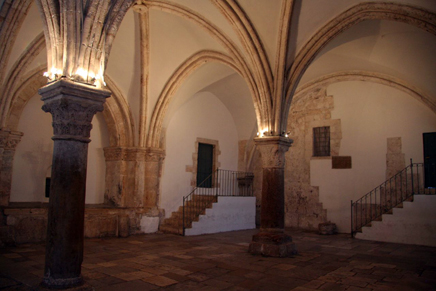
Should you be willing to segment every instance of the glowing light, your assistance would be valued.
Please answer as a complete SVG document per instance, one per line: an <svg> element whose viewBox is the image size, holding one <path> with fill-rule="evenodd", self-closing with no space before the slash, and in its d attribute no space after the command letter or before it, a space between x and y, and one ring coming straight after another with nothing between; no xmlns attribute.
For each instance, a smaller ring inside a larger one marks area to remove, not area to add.
<svg viewBox="0 0 436 291"><path fill-rule="evenodd" d="M265 128L261 130L262 131L257 132L257 136L260 137L262 137L267 136L269 131L268 128Z"/></svg>
<svg viewBox="0 0 436 291"><path fill-rule="evenodd" d="M43 77L44 76L49 80L51 81L61 77L62 75L62 70L54 67L53 67L48 71L43 73Z"/></svg>
<svg viewBox="0 0 436 291"><path fill-rule="evenodd" d="M76 71L75 75L77 75L81 77L83 81L86 81L88 73L88 72L81 67L79 67Z"/></svg>

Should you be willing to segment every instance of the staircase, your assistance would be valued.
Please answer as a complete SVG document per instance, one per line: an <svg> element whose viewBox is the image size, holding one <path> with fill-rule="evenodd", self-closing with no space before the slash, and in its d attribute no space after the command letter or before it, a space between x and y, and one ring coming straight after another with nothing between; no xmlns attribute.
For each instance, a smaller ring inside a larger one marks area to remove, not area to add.
<svg viewBox="0 0 436 291"><path fill-rule="evenodd" d="M179 207L178 211L172 213L171 217L164 220L162 224L160 225L159 230L166 233L171 233L181 235L185 235L185 230L192 227L193 222L199 221L200 215L205 215L207 209L212 207L214 203L218 203L218 196L253 196L253 187L252 187L254 175L249 172L241 172L218 169L201 182L191 193L183 197L183 204Z"/></svg>
<svg viewBox="0 0 436 291"><path fill-rule="evenodd" d="M166 219L162 223L159 228L161 232L182 235L184 234L183 224L185 219L185 228L191 228L194 221L198 221L200 215L204 215L207 208L212 208L212 204L217 202L217 197L208 195L193 195L192 200L187 202L185 206L180 206L178 211L172 213L171 217Z"/></svg>
<svg viewBox="0 0 436 291"><path fill-rule="evenodd" d="M435 165L425 165L422 163L413 163L411 161L410 165L359 199L355 202L351 201L351 234L354 238L355 233L361 233L364 227L371 227L373 222L382 221L384 214L393 214L395 208L403 208L405 202L413 202L415 194L436 195L436 190L435 185L430 185L428 181L434 182L435 170Z"/></svg>
<svg viewBox="0 0 436 291"><path fill-rule="evenodd" d="M384 214L380 220L371 222L371 224L363 227L361 232L356 233L355 237L358 239L388 242L431 246L436 248L436 211L436 195L413 195L413 202L405 201L398 207L392 209L392 214Z"/></svg>

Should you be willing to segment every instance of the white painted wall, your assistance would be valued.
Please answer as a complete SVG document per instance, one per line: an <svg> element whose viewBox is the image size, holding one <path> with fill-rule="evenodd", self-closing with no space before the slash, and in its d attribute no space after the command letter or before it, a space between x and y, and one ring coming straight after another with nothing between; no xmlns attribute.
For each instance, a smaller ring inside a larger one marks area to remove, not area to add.
<svg viewBox="0 0 436 291"><path fill-rule="evenodd" d="M162 178L162 194L160 200L160 207L164 209L166 217L170 217L172 212L177 210L182 203L183 196L188 195L192 190L191 184L192 172L186 172L186 166L193 166L193 155L196 151L195 144L197 138L204 138L218 141L221 153L218 157L218 162L221 169L232 170L237 170L238 152L238 137L236 128L230 113L220 100L215 96L208 92L201 92L196 95L179 109L170 120L166 133L166 156L164 162Z"/></svg>
<svg viewBox="0 0 436 291"><path fill-rule="evenodd" d="M53 144L52 138L53 134L51 122L52 120L51 114L45 112L41 110L42 102L39 95L36 95L29 100L23 111L22 116L19 122L18 130L24 133L22 138L16 149L13 165L12 187L10 201L13 202L46 202L49 200L45 196L45 178L51 171ZM103 152L103 148L109 145L109 139L107 135L107 128L101 113L97 113L92 122L93 128L91 131L91 143L89 143L88 156L86 204L104 203L105 169L105 161Z"/></svg>
<svg viewBox="0 0 436 291"><path fill-rule="evenodd" d="M403 202L404 208L394 208L392 215L388 214L382 215L382 221L378 221L372 222L372 227L364 227L361 233L356 233L356 238L367 240L372 240L399 243L422 245L436 247L436 196L426 195L414 195L414 202Z"/></svg>
<svg viewBox="0 0 436 291"><path fill-rule="evenodd" d="M332 113L332 119L341 119L342 137L339 155L352 157L352 169L331 169L331 159L313 159L310 164L311 174L311 185L320 187L320 201L327 210L327 216L329 220L337 224L339 232L350 232L350 200L356 200L386 180L386 167L387 137L402 137L402 150L405 155L407 165L411 157L414 162L423 162L422 132L436 132L436 115L427 107L412 97L401 91L384 85L366 82L352 81L333 84L328 87L327 93L334 96L334 104L335 108Z"/></svg>
<svg viewBox="0 0 436 291"><path fill-rule="evenodd" d="M200 215L198 222L193 222L192 226L193 227L185 230L185 236L206 234L230 231L250 229L256 228L255 222L256 204L256 197L218 197L218 203L213 203L213 207L206 210L205 215Z"/></svg>

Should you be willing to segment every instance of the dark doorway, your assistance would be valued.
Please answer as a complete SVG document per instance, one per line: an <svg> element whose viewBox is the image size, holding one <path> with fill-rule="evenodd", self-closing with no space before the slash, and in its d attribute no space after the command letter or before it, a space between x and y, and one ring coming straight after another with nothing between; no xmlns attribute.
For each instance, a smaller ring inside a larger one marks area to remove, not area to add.
<svg viewBox="0 0 436 291"><path fill-rule="evenodd" d="M424 156L425 179L425 187L428 188L432 187L432 188L436 187L436 132L431 133L423 133Z"/></svg>
<svg viewBox="0 0 436 291"><path fill-rule="evenodd" d="M197 174L197 187L212 188L212 180L213 166L214 146L210 144L199 143L198 146Z"/></svg>

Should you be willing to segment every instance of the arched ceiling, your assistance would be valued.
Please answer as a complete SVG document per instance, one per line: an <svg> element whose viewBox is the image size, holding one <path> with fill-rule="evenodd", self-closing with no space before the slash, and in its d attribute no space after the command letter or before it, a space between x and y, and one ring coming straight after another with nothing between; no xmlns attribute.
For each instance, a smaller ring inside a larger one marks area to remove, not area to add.
<svg viewBox="0 0 436 291"><path fill-rule="evenodd" d="M176 70L188 59L201 51L207 50L232 58L236 67L238 61L244 63L254 76L258 73L255 68L256 59L249 55L249 49L236 30L237 25L223 11L223 3L232 3L238 6L243 12L242 18L248 20L254 31L249 37L257 38L265 52L267 63L274 75L278 48L279 22L283 2L288 0L234 0L230 1L214 0L148 0L144 2L149 10L149 32L148 36L150 59L148 66L148 86L147 124L149 123L158 98ZM299 86L303 85L327 74L352 70L386 74L421 89L436 102L436 56L436 36L414 26L399 22L379 20L366 20L351 27L331 41L317 56L304 74ZM241 131L245 126L240 116L254 119L253 98L244 98L249 87L261 86L257 80L244 80L230 67L218 62L209 62L190 73L175 93L164 120L164 125L176 110L195 94L202 91L212 92L228 107L237 123L241 122ZM135 128L138 128L139 116L139 99L141 95L140 70L139 14L130 9L127 13L119 29L113 44L106 71L129 104ZM354 6L367 1L357 0L335 0L333 6L331 0L294 0L291 23L288 59L288 67L299 51L316 33L320 29L337 16ZM6 67L11 68L22 52L42 30L42 24L36 6L33 2L18 34ZM436 0L390 0L389 3L406 4L436 13ZM28 71L40 64L46 52L42 52L26 70ZM177 7L185 12L177 13L167 7ZM252 102L247 107L238 102ZM226 40L219 39L217 33ZM195 16L202 20L196 22Z"/></svg>
<svg viewBox="0 0 436 291"><path fill-rule="evenodd" d="M375 72L391 76L404 81L412 86L419 88L436 102L436 82L432 81L436 78L436 55L436 36L410 25L398 22L381 20L366 20L350 28L335 38L321 51L305 73L300 82L300 86L324 75L340 72L353 71Z"/></svg>

